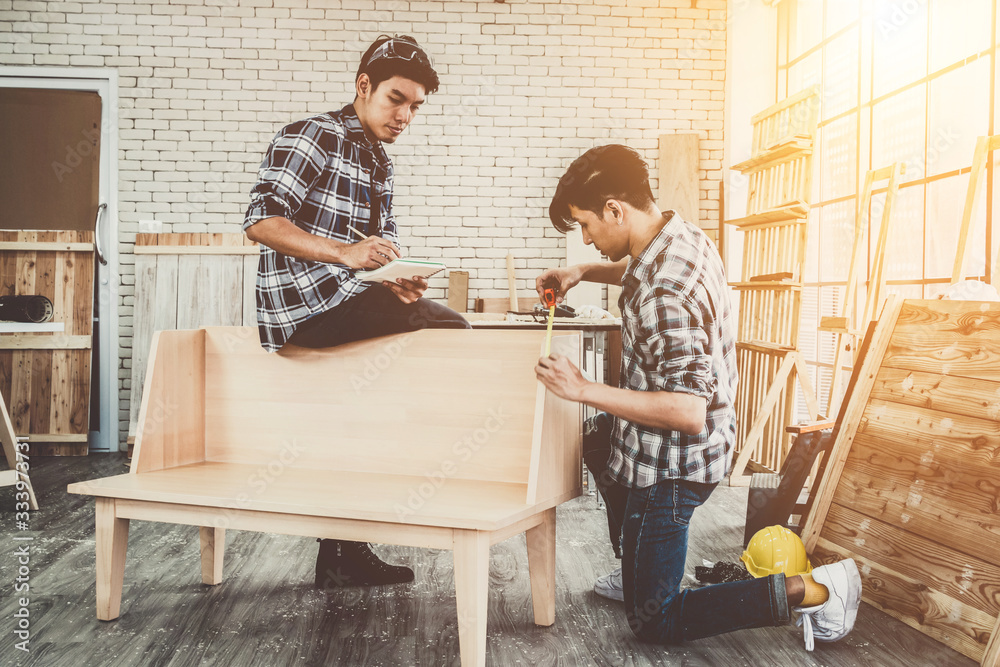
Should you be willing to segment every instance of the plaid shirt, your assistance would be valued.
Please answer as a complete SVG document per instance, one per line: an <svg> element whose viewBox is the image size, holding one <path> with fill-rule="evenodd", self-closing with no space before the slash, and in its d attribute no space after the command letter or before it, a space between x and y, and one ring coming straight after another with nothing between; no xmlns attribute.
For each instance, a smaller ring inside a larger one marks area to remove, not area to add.
<svg viewBox="0 0 1000 667"><path fill-rule="evenodd" d="M369 235L380 235L399 246L396 224L392 214L393 167L380 142L367 140L352 104L336 112L330 112L295 122L283 128L272 141L262 162L243 226L244 231L259 220L277 216L285 217L306 232L347 243L362 240L348 228L348 224ZM314 315L327 310L364 290L366 285L353 277L353 270L344 265L296 259L262 245L257 275L256 298L260 340L267 351L276 351L290 338L297 326ZM380 229L370 229L372 200L380 207Z"/></svg>
<svg viewBox="0 0 1000 667"><path fill-rule="evenodd" d="M630 390L684 392L707 399L707 419L703 432L693 436L615 419L609 468L622 485L642 489L669 478L705 483L721 482L729 470L736 425L734 403L737 385L737 371L728 290L720 256L705 234L672 211L665 213L667 223L638 257L630 261L622 281L623 291L619 301L622 313L622 386Z"/></svg>

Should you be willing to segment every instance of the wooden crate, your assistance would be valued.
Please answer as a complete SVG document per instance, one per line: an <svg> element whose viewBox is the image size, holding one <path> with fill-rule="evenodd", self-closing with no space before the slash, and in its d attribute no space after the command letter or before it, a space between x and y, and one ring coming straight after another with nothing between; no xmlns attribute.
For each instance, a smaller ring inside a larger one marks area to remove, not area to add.
<svg viewBox="0 0 1000 667"><path fill-rule="evenodd" d="M887 305L842 418L814 507L802 535L815 565L853 556L862 571L865 601L985 665L1000 665L996 627L1000 606L1000 385L1000 304L964 301L891 301Z"/></svg>
<svg viewBox="0 0 1000 667"><path fill-rule="evenodd" d="M241 233L166 233L162 234L137 234L135 248L136 269L134 325L132 344L132 366L129 409L130 413L129 443L134 437L149 351L154 331L197 328L203 326L256 326L255 283L260 248Z"/></svg>
<svg viewBox="0 0 1000 667"><path fill-rule="evenodd" d="M86 455L89 423L94 286L94 252L92 231L0 231L0 295L35 294L48 297L53 303L53 321L66 325L63 333L40 332L0 334L0 392L7 403L15 432L29 440L32 455Z"/></svg>

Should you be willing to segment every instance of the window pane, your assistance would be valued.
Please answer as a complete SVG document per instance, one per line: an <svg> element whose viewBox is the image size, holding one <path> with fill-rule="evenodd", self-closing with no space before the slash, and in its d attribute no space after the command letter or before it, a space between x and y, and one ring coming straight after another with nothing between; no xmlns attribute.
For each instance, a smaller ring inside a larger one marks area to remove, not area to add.
<svg viewBox="0 0 1000 667"><path fill-rule="evenodd" d="M858 105L858 37L857 30L853 28L824 47L825 57L823 104L823 118L830 118Z"/></svg>
<svg viewBox="0 0 1000 667"><path fill-rule="evenodd" d="M859 0L827 0L826 7L826 37L834 34L852 22L857 21L859 16Z"/></svg>
<svg viewBox="0 0 1000 667"><path fill-rule="evenodd" d="M930 68L932 72L953 64L967 57L988 49L990 45L990 25L992 18L992 3L988 0L931 0L930 5L931 19L930 42Z"/></svg>
<svg viewBox="0 0 1000 667"><path fill-rule="evenodd" d="M911 180L923 176L925 120L925 84L886 99L873 107L872 146L872 168L877 169L897 161L905 161L907 169L905 180Z"/></svg>
<svg viewBox="0 0 1000 667"><path fill-rule="evenodd" d="M929 131L928 137L926 175L932 175L967 167L971 164L977 136L987 134L988 126L990 64L988 59L982 58L931 81L930 86ZM907 173L907 179L915 177Z"/></svg>
<svg viewBox="0 0 1000 667"><path fill-rule="evenodd" d="M822 78L822 53L818 51L799 62L789 68L788 83L788 88L789 96L810 86L821 83Z"/></svg>
<svg viewBox="0 0 1000 667"><path fill-rule="evenodd" d="M789 45L789 57L793 59L820 43L822 37L823 15L823 0L798 0L795 4L795 19L794 24L791 28L791 41Z"/></svg>
<svg viewBox="0 0 1000 667"><path fill-rule="evenodd" d="M950 278L957 252L959 234L970 175L964 174L930 183L927 187L926 262L926 278ZM977 209L973 216L973 226L968 242L968 252L965 266L967 277L977 277L985 274L985 186L981 191Z"/></svg>
<svg viewBox="0 0 1000 667"><path fill-rule="evenodd" d="M873 85L876 98L921 78L926 75L927 33L927 3L913 0L876 0L873 21L874 48L873 59Z"/></svg>
<svg viewBox="0 0 1000 667"><path fill-rule="evenodd" d="M820 170L821 192L821 200L824 201L856 193L857 183L856 169L857 135L857 114L851 115L823 127L819 131L820 154L818 159L814 159L814 170Z"/></svg>
<svg viewBox="0 0 1000 667"><path fill-rule="evenodd" d="M887 280L920 280L923 276L923 243L924 233L923 226L924 186L913 186L899 189L891 214L885 253L885 268L884 275ZM885 192L872 197L869 243L871 262L874 258L885 201Z"/></svg>
<svg viewBox="0 0 1000 667"><path fill-rule="evenodd" d="M852 199L823 207L822 227L818 243L824 250L819 254L820 270L820 281L825 282L838 281L846 283L847 281L854 241L855 215L855 200ZM834 313L823 313L828 316ZM862 271L866 268L860 267Z"/></svg>

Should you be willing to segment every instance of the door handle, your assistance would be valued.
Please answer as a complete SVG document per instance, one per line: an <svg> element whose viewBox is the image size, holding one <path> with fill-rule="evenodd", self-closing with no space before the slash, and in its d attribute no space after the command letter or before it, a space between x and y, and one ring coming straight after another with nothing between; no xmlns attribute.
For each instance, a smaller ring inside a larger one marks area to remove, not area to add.
<svg viewBox="0 0 1000 667"><path fill-rule="evenodd" d="M101 265L107 265L107 261L102 250L101 245L100 223L102 218L102 214L107 208L107 203L101 203L98 208L95 223L95 229L94 233L95 243L95 247L97 258Z"/></svg>

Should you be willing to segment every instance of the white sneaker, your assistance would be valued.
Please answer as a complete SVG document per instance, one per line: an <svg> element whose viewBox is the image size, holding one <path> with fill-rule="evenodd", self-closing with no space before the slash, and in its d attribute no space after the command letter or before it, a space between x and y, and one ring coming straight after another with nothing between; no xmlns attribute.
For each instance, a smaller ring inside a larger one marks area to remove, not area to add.
<svg viewBox="0 0 1000 667"><path fill-rule="evenodd" d="M841 639L851 632L855 622L862 592L862 584L857 565L853 559L847 559L814 569L811 574L814 581L828 587L830 598L821 605L803 608L797 607L793 609L801 614L796 623L803 627L806 651L814 650L814 640L832 642Z"/></svg>
<svg viewBox="0 0 1000 667"><path fill-rule="evenodd" d="M624 598L622 573L622 569L619 568L608 574L598 578L594 586L594 591L601 596L610 599L623 602Z"/></svg>

